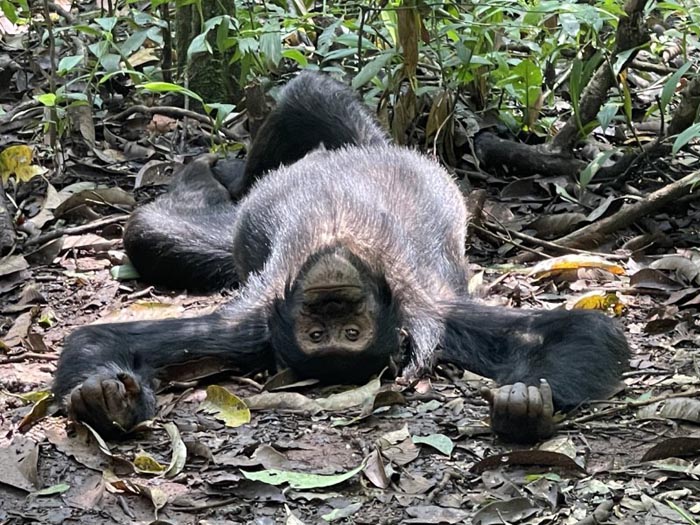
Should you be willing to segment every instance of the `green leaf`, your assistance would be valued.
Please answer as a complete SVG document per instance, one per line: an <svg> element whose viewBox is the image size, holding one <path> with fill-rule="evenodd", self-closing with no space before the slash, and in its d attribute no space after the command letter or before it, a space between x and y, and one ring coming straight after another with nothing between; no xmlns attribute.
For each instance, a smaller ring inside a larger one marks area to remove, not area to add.
<svg viewBox="0 0 700 525"><path fill-rule="evenodd" d="M207 39L207 34L206 32L196 36L192 41L189 46L187 52L187 56L189 60L195 55L199 53L211 53L212 51L211 47Z"/></svg>
<svg viewBox="0 0 700 525"><path fill-rule="evenodd" d="M673 156L674 155L694 138L700 137L700 123L696 123L688 128L678 135L674 142L672 149Z"/></svg>
<svg viewBox="0 0 700 525"><path fill-rule="evenodd" d="M317 52L323 57L329 50L331 45L335 42L336 38L336 30L341 24L343 19L338 19L323 30L321 34L318 38L318 47Z"/></svg>
<svg viewBox="0 0 700 525"><path fill-rule="evenodd" d="M337 485L353 477L357 474L365 467L364 461L361 465L350 471L342 474L332 475L322 475L273 469L253 472L242 470L240 471L247 479L264 483L271 485L280 485L287 482L291 488L304 490L309 489L322 488Z"/></svg>
<svg viewBox="0 0 700 525"><path fill-rule="evenodd" d="M13 24L17 22L19 18L17 14L16 10L14 6L10 1L6 0L2 0L0 3L0 9L7 19Z"/></svg>
<svg viewBox="0 0 700 525"><path fill-rule="evenodd" d="M618 111L620 104L617 102L608 102L601 108L596 117L600 125L603 130L607 129Z"/></svg>
<svg viewBox="0 0 700 525"><path fill-rule="evenodd" d="M211 110L216 110L216 121L217 127L221 125L224 119L234 111L236 106L232 104L220 103L212 103L207 105Z"/></svg>
<svg viewBox="0 0 700 525"><path fill-rule="evenodd" d="M673 74L665 84L660 97L660 110L663 112L671 100L676 91L677 86L681 78L688 70L692 66L692 62L688 61Z"/></svg>
<svg viewBox="0 0 700 525"><path fill-rule="evenodd" d="M36 100L45 106L50 107L55 107L58 96L54 93L47 93L40 95L34 96L35 101Z"/></svg>
<svg viewBox="0 0 700 525"><path fill-rule="evenodd" d="M247 405L243 401L223 387L216 385L211 385L206 388L207 396L200 406L203 411L207 413L212 414L218 419L224 422L226 426L233 428L249 423L251 419L250 411Z"/></svg>
<svg viewBox="0 0 700 525"><path fill-rule="evenodd" d="M123 55L127 56L131 55L139 49L149 36L150 29L143 29L135 32L120 45L120 51Z"/></svg>
<svg viewBox="0 0 700 525"><path fill-rule="evenodd" d="M616 150L612 149L598 154L595 159L586 166L581 172L579 176L579 183L583 189L587 187L597 172L602 166L612 155L616 153Z"/></svg>
<svg viewBox="0 0 700 525"><path fill-rule="evenodd" d="M107 53L100 57L99 62L102 66L106 72L110 72L113 73L121 71L120 63L121 59L120 55L112 53Z"/></svg>
<svg viewBox="0 0 700 525"><path fill-rule="evenodd" d="M513 80L513 85L516 90L523 105L528 108L532 108L538 99L543 79L542 73L539 67L531 60L525 59L520 62L512 71L512 75L516 77Z"/></svg>
<svg viewBox="0 0 700 525"><path fill-rule="evenodd" d="M149 82L136 86L154 92L170 92L179 93L194 99L202 103L204 103L203 99L199 95L188 89L173 83L163 82Z"/></svg>
<svg viewBox="0 0 700 525"><path fill-rule="evenodd" d="M110 273L113 279L121 281L128 280L134 280L139 278L140 276L137 270L131 263L128 263L123 265L115 266L110 269Z"/></svg>
<svg viewBox="0 0 700 525"><path fill-rule="evenodd" d="M260 51L265 57L270 64L276 67L280 63L282 56L282 50L281 33L277 28L265 26L268 27L264 31L260 39Z"/></svg>
<svg viewBox="0 0 700 525"><path fill-rule="evenodd" d="M377 56L364 65L364 66L358 73L352 81L352 88L356 90L375 78L380 71L390 62L395 55L395 51L391 50L383 53Z"/></svg>
<svg viewBox="0 0 700 525"><path fill-rule="evenodd" d="M216 36L215 40L217 49L220 51L226 49L229 35L229 25L228 21L221 17L221 21L216 27Z"/></svg>
<svg viewBox="0 0 700 525"><path fill-rule="evenodd" d="M308 60L306 56L302 52L297 49L285 49L282 53L282 57L292 60L303 68L305 68L308 64Z"/></svg>
<svg viewBox="0 0 700 525"><path fill-rule="evenodd" d="M625 65L632 55L637 52L639 48L635 48L637 47L620 52L616 57L615 62L613 66L613 71L616 76L620 74Z"/></svg>
<svg viewBox="0 0 700 525"><path fill-rule="evenodd" d="M108 52L110 48L110 44L107 40L103 40L89 45L88 48L98 59L100 58Z"/></svg>
<svg viewBox="0 0 700 525"><path fill-rule="evenodd" d="M101 34L98 30L93 27L87 25L81 24L73 26L74 31L75 30L84 33L91 36L98 36Z"/></svg>
<svg viewBox="0 0 700 525"><path fill-rule="evenodd" d="M447 456L450 456L454 448L454 444L450 438L443 434L438 433L425 436L412 436L412 442L415 444L424 444L430 446Z"/></svg>
<svg viewBox="0 0 700 525"><path fill-rule="evenodd" d="M83 61L84 58L83 55L64 56L59 62L58 67L58 75L64 75L69 72Z"/></svg>
<svg viewBox="0 0 700 525"><path fill-rule="evenodd" d="M111 32L115 26L118 20L118 17L105 17L103 18L96 18L95 21L103 30L107 32Z"/></svg>

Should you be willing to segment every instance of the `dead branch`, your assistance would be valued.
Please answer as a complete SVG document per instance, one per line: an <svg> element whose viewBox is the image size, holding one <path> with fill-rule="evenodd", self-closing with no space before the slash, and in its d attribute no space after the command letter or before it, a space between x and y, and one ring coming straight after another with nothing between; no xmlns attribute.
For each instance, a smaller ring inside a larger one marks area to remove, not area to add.
<svg viewBox="0 0 700 525"><path fill-rule="evenodd" d="M650 194L645 198L622 208L614 214L597 222L587 225L555 241L557 245L565 247L573 247L581 249L599 245L608 235L628 226L639 219L655 212L667 205L690 193L695 185L700 183L700 169L674 182L669 184ZM530 260L529 254L524 254L523 258Z"/></svg>
<svg viewBox="0 0 700 525"><path fill-rule="evenodd" d="M575 426L606 417L622 413L629 410L643 407L666 401L670 399L683 398L694 398L700 396L700 389L696 389L691 391L675 392L642 400L624 402L614 406L571 420L567 420L557 425L557 430L567 429Z"/></svg>
<svg viewBox="0 0 700 525"><path fill-rule="evenodd" d="M487 228L494 230L506 236L505 238L500 236L498 237L502 240L516 244L511 238L519 239L533 245L545 248L556 253L574 253L582 255L603 257L609 260L625 260L630 257L627 255L613 255L587 250L583 250L567 246L563 246L557 243L537 238L524 233L506 228L493 222L487 222L483 225ZM523 245L517 245L522 249Z"/></svg>
<svg viewBox="0 0 700 525"><path fill-rule="evenodd" d="M212 127L212 119L205 115L189 110L183 108L167 106L156 106L150 107L143 105L134 105L109 119L118 121L123 120L134 114L155 115L163 115L174 118L188 118L196 121L208 127ZM228 139L239 142L243 142L243 138L237 133L225 128L220 128L218 131Z"/></svg>
<svg viewBox="0 0 700 525"><path fill-rule="evenodd" d="M83 233L97 229L110 224L127 221L128 215L117 215L98 220L82 225L72 227L60 228L53 230L34 238L29 239L24 243L24 247L27 247L39 244L40 245L50 241L61 237L65 235L73 235Z"/></svg>

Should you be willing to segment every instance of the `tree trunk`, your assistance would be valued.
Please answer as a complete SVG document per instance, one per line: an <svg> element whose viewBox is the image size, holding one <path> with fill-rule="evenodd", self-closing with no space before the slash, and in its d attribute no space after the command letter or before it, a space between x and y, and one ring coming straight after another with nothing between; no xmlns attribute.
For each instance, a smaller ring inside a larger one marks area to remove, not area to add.
<svg viewBox="0 0 700 525"><path fill-rule="evenodd" d="M239 83L240 68L229 63L234 51L233 48L223 53L216 47L216 29L209 31L208 40L213 52L209 53L199 53L188 60L187 51L193 39L202 32L203 25L196 4L191 4L176 9L176 35L177 63L178 77L187 79L187 87L202 97L206 103L237 103L241 100L242 90ZM227 14L234 17L236 13L234 0L202 0L201 5L202 13L205 21L213 17Z"/></svg>

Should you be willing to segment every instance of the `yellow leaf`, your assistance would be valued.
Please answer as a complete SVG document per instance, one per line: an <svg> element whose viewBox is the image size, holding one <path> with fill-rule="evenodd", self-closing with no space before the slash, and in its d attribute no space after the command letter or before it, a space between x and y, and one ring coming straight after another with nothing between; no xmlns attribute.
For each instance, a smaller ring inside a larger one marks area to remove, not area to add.
<svg viewBox="0 0 700 525"><path fill-rule="evenodd" d="M213 414L218 419L222 421L229 427L237 427L250 422L251 417L249 408L242 400L224 388L217 385L210 385L207 389L207 397L201 405L201 409L208 413Z"/></svg>
<svg viewBox="0 0 700 525"><path fill-rule="evenodd" d="M140 451L135 457L133 462L134 466L138 472L142 473L159 474L166 470L166 467L158 462L158 461L145 451Z"/></svg>
<svg viewBox="0 0 700 525"><path fill-rule="evenodd" d="M16 145L5 148L0 154L0 178L2 178L3 183L7 183L12 174L19 181L26 182L35 176L43 173L47 170L39 166L32 164L33 156L33 147L26 145Z"/></svg>
<svg viewBox="0 0 700 525"><path fill-rule="evenodd" d="M623 267L617 264L607 261L601 257L576 254L572 254L545 260L534 266L530 273L538 278L544 278L558 271L569 270L583 268L598 268L609 272L616 275L624 275L625 271Z"/></svg>
<svg viewBox="0 0 700 525"><path fill-rule="evenodd" d="M620 299L615 293L611 293L591 292L579 298L572 308L577 309L583 309L607 311L612 311L617 316L621 315L625 307L624 303Z"/></svg>

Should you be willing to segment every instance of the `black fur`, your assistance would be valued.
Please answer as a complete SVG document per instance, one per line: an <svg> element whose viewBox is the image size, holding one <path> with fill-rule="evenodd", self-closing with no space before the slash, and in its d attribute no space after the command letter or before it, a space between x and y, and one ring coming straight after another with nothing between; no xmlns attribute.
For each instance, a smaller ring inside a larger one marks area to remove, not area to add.
<svg viewBox="0 0 700 525"><path fill-rule="evenodd" d="M437 360L450 362L506 383L521 381L536 385L542 377L551 383L557 408L570 408L588 399L609 396L627 366L629 351L623 334L602 313L586 312L509 310L484 306L467 297L464 249L466 212L462 196L449 175L437 163L414 151L392 145L346 87L318 74L302 74L285 88L280 104L264 125L247 161L247 181L231 193L214 173L210 157L188 166L170 193L134 213L125 232L125 244L132 260L146 280L181 287L215 289L243 282L240 296L214 314L200 318L82 327L67 339L54 384L54 392L63 397L88 377L114 378L120 369L138 378L148 399L136 399L127 423L153 415L152 382L168 364L180 363L197 356L216 356L246 370L284 364L304 375L329 380L360 381L391 363L399 366L404 376L415 377L431 369ZM376 324L370 344L357 354L326 347L311 355L303 352L294 335L301 284L314 264L336 255L356 269L363 294L373 305ZM110 414L96 415L87 410L81 416L109 433ZM232 196L243 187L248 195L236 205ZM322 144L326 147L304 155Z"/></svg>

